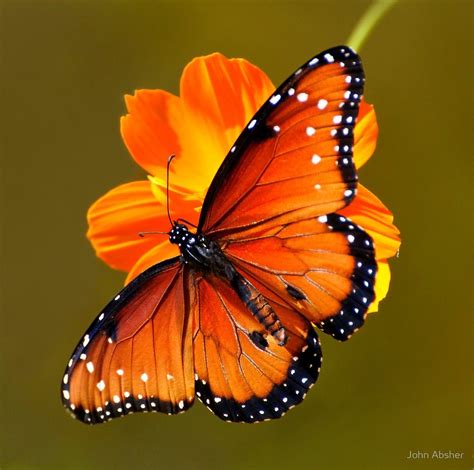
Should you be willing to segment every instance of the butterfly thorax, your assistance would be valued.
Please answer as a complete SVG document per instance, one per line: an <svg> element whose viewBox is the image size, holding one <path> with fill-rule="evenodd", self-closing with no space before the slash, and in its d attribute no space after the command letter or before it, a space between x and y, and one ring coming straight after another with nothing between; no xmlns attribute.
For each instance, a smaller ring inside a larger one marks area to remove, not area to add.
<svg viewBox="0 0 474 470"><path fill-rule="evenodd" d="M169 235L169 239L172 244L177 244L180 250L182 262L201 272L211 272L225 278L229 279L232 275L233 266L227 259L217 243L200 234L193 233L183 224L175 223Z"/></svg>
<svg viewBox="0 0 474 470"><path fill-rule="evenodd" d="M229 282L232 287L250 311L264 327L267 332L274 336L280 345L284 345L287 340L286 332L277 316L264 296L246 279L240 274L215 241L209 239L203 235L190 232L184 224L175 223L169 235L169 239L172 244L177 244L180 250L182 262L195 270L204 274L211 273ZM263 345L267 341L263 340ZM255 332L256 336L260 334Z"/></svg>

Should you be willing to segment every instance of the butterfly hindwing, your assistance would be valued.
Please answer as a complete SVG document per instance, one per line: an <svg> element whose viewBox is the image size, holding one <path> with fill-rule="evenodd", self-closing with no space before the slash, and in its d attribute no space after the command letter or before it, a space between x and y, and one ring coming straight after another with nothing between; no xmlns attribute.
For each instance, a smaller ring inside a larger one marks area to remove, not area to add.
<svg viewBox="0 0 474 470"><path fill-rule="evenodd" d="M198 398L214 413L223 420L237 422L254 422L278 418L295 405L301 402L309 389L317 379L322 357L318 338L312 326L299 314L276 299L272 306L282 322L288 325L288 343L284 346L278 345L273 336L268 334L259 322L255 320L230 286L215 276L206 276L195 280L195 318L196 330L194 335L195 387ZM262 286L258 286L273 300L273 295Z"/></svg>
<svg viewBox="0 0 474 470"><path fill-rule="evenodd" d="M353 132L363 90L364 76L360 59L356 53L346 46L339 46L319 54L305 64L283 83L266 102L249 123L238 139L221 166L212 183L205 199L198 230L218 239L222 234L240 230L245 227L258 224L277 216L287 215L290 220L332 213L348 204L355 196L357 176L352 158Z"/></svg>
<svg viewBox="0 0 474 470"><path fill-rule="evenodd" d="M225 253L236 267L252 282L260 281L283 301L296 309L309 320L319 326L321 330L339 340L346 340L363 324L366 313L375 296L374 290L377 268L373 242L370 236L362 229L345 217L336 213L281 225L274 221L228 236L225 241Z"/></svg>

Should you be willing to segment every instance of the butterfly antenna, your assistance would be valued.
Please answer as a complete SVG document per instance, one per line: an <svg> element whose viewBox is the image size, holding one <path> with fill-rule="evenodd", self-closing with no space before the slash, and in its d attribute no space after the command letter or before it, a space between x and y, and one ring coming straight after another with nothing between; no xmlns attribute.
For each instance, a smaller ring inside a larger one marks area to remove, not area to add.
<svg viewBox="0 0 474 470"><path fill-rule="evenodd" d="M168 232L152 231L141 231L143 232L139 232L138 235L139 237L143 238L148 235L161 235L161 234L165 235L169 235L169 233Z"/></svg>
<svg viewBox="0 0 474 470"><path fill-rule="evenodd" d="M169 201L169 180L170 166L172 161L175 157L174 153L168 157L167 166L167 175L166 186L167 206L167 212L169 221L172 227L173 227L173 222L170 214Z"/></svg>

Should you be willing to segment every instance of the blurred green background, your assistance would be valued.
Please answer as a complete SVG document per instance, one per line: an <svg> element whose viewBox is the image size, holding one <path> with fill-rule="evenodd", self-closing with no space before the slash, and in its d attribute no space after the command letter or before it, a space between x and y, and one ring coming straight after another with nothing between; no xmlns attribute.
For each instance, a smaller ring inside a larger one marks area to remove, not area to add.
<svg viewBox="0 0 474 470"><path fill-rule="evenodd" d="M119 117L125 113L123 95L139 88L161 88L177 93L181 70L191 58L218 50L230 57L243 56L264 69L276 84L316 52L345 41L370 2L260 1L218 3L204 2L11 0L1 2L2 66L2 266L1 469L250 469L263 467L333 469L471 468L472 282L471 166L472 162L472 2L402 1L377 26L361 51L367 74L366 99L375 104L381 130L376 155L363 170L360 178L393 210L404 241L399 258L392 261L393 277L389 296L361 333L343 345L322 337L325 360L320 379L303 404L278 421L255 425L231 425L220 421L199 404L182 416L138 415L92 428L70 419L60 403L59 387L64 366L78 338L102 307L121 286L124 276L98 261L85 237L87 208L98 197L116 185L145 177L141 169L132 162L119 136ZM409 451L464 451L464 460L406 461Z"/></svg>

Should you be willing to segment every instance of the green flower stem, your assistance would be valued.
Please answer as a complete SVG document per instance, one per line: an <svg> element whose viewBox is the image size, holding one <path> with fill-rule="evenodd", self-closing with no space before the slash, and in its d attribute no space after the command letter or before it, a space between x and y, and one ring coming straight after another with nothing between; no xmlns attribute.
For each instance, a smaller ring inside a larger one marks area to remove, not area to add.
<svg viewBox="0 0 474 470"><path fill-rule="evenodd" d="M376 24L397 1L398 0L375 0L359 20L347 42L348 45L357 51L359 51Z"/></svg>

